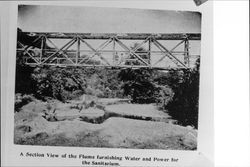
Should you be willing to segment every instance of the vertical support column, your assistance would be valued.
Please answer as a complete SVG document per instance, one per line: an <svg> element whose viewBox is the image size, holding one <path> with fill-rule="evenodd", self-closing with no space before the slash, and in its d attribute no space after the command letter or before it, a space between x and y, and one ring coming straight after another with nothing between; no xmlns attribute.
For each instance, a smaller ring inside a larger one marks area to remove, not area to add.
<svg viewBox="0 0 250 167"><path fill-rule="evenodd" d="M117 64L116 61L116 57L115 44L115 38L112 38L113 44L113 65L115 66Z"/></svg>
<svg viewBox="0 0 250 167"><path fill-rule="evenodd" d="M149 47L148 45L149 49L148 47L148 60L149 58L148 63L151 67L152 62L151 64L151 36L148 40Z"/></svg>
<svg viewBox="0 0 250 167"><path fill-rule="evenodd" d="M40 56L40 60L39 58L40 65L42 63L43 51L44 46L43 46L44 44L43 40L44 42L44 37L42 37L41 39L41 43Z"/></svg>
<svg viewBox="0 0 250 167"><path fill-rule="evenodd" d="M45 41L45 37L43 35L41 38L41 43L40 56L40 60L39 58L40 65L42 62L42 58L45 52L44 51L46 45Z"/></svg>
<svg viewBox="0 0 250 167"><path fill-rule="evenodd" d="M184 46L185 44L184 48L185 46L184 50L185 54L184 52L184 64L188 66L189 68L190 66L189 53L189 40L187 39L186 38L185 42Z"/></svg>
<svg viewBox="0 0 250 167"><path fill-rule="evenodd" d="M79 64L78 63L78 58L80 58L80 38L78 37L76 38L77 42L77 49L76 54L75 65Z"/></svg>

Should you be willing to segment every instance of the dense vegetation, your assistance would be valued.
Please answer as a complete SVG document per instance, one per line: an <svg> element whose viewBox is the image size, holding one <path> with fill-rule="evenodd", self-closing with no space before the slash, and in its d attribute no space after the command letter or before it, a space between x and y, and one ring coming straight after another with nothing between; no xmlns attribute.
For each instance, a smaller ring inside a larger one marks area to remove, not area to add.
<svg viewBox="0 0 250 167"><path fill-rule="evenodd" d="M17 81L16 88L16 93L31 93L39 99L44 99L44 97L51 97L63 101L79 98L82 94L86 94L93 95L99 97L103 97L107 98L114 97L123 97L123 92L121 88L122 82L117 81L118 75L118 71L114 70L93 69L75 68L44 67L39 67L35 68L30 68L28 72L23 72L24 70L17 69L16 77ZM22 67L25 69L27 67Z"/></svg>
<svg viewBox="0 0 250 167"><path fill-rule="evenodd" d="M169 72L169 75L168 84L170 86L174 93L173 99L166 105L164 107L168 112L174 119L178 120L179 123L183 125L191 125L197 128L198 128L198 121L199 89L199 72L200 60L198 59L196 63L196 67L195 68L191 70L175 71L174 70Z"/></svg>

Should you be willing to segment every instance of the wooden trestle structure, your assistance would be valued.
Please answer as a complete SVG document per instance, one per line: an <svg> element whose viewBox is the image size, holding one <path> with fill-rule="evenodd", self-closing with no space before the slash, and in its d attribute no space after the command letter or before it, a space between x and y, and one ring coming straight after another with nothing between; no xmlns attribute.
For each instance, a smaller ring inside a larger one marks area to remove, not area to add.
<svg viewBox="0 0 250 167"><path fill-rule="evenodd" d="M22 32L18 35L17 44L17 50L18 56L23 56L25 64L33 66L42 66L46 65L66 67L64 66L97 67L132 68L159 68L158 63L162 61L166 58L175 64L175 67L170 68L190 68L189 40L200 40L202 35L189 33L183 34L150 34L142 33L140 34L136 33L118 34L108 33L104 34L86 33L45 33L37 32L33 33L29 32ZM166 41L169 40L175 40L179 42L170 50L160 41ZM124 40L135 41L140 41L136 46L132 48L125 43ZM102 42L98 47L94 47L88 40L100 41ZM184 45L184 51L175 51L180 45ZM151 57L157 53L157 61L153 63ZM55 42L53 40L61 41L62 46L60 46ZM153 50L151 49L153 45L159 50ZM176 56L178 54L183 56L181 59ZM167 69L170 67L162 67L159 69ZM98 62L93 58L98 57ZM104 54L109 56L110 58L105 57ZM73 46L74 44L74 49L69 49ZM83 49L82 45L88 49ZM105 49L108 45L110 49ZM123 54L123 58L119 57ZM142 46L147 46L146 49ZM121 49L118 49L118 45Z"/></svg>

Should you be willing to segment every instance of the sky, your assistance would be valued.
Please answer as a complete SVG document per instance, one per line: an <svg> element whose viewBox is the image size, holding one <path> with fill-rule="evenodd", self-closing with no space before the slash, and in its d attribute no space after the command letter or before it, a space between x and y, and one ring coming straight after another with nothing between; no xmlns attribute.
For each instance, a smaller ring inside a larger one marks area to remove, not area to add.
<svg viewBox="0 0 250 167"><path fill-rule="evenodd" d="M96 33L201 33L201 16L199 12L180 11L137 9L113 8L89 7L59 6L33 5L21 5L18 9L18 27L24 31L33 32L49 32ZM200 55L200 41L190 41L190 55ZM175 46L179 41L169 41L162 44L166 45L169 50ZM99 44L94 41L93 46L97 48ZM191 64L195 62L195 56L193 60L191 57ZM64 45L57 41L53 41L59 45ZM178 49L183 51L183 46ZM157 55L155 62L159 59ZM166 64L172 63L169 60ZM164 66L165 63L162 64Z"/></svg>
<svg viewBox="0 0 250 167"><path fill-rule="evenodd" d="M107 32L114 33L201 33L201 15L197 12L187 12L156 10L131 9L119 8L82 7L62 6L41 6L27 5L25 6L20 6L18 14L18 26L25 31L56 32L78 32L109 33Z"/></svg>

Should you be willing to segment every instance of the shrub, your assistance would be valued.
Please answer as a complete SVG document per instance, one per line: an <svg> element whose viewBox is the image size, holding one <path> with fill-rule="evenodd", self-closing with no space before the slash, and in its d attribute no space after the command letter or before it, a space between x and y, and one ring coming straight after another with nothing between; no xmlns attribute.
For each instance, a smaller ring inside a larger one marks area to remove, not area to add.
<svg viewBox="0 0 250 167"><path fill-rule="evenodd" d="M88 86L85 90L85 93L88 95L94 95L95 94L95 90L92 88L90 87L92 86Z"/></svg>
<svg viewBox="0 0 250 167"><path fill-rule="evenodd" d="M24 94L22 97L22 95L18 93L18 94L15 95L15 112L19 112L22 106L23 106L34 100L34 97L33 96Z"/></svg>
<svg viewBox="0 0 250 167"><path fill-rule="evenodd" d="M135 70L129 69L124 69L126 70L122 70L119 74L119 79L123 81L122 90L123 88L124 94L125 96L129 96L132 98L132 102L137 103L150 103L155 102L154 91L155 93L155 86L152 79L151 74L152 76L152 70L146 69L139 69Z"/></svg>
<svg viewBox="0 0 250 167"><path fill-rule="evenodd" d="M96 96L100 98L104 97L104 93L99 89L96 89L95 94Z"/></svg>
<svg viewBox="0 0 250 167"><path fill-rule="evenodd" d="M170 73L171 77L169 79L169 84L173 90L174 91L174 95L172 101L169 102L165 107L165 109L167 109L169 114L181 124L186 126L187 125L191 125L195 127L196 128L198 128L198 113L199 91L199 58L196 63L196 67L194 69L190 70L183 70L181 73L177 71L171 71Z"/></svg>
<svg viewBox="0 0 250 167"><path fill-rule="evenodd" d="M166 85L166 86L161 85L157 85L155 93L156 102L158 106L160 109L164 109L165 106L173 99L174 93L172 89Z"/></svg>
<svg viewBox="0 0 250 167"><path fill-rule="evenodd" d="M15 84L15 93L28 94L33 94L35 90L35 84L32 79L31 76L32 73L34 69L35 68L24 65L23 58L22 60L22 55L17 53L16 65Z"/></svg>

